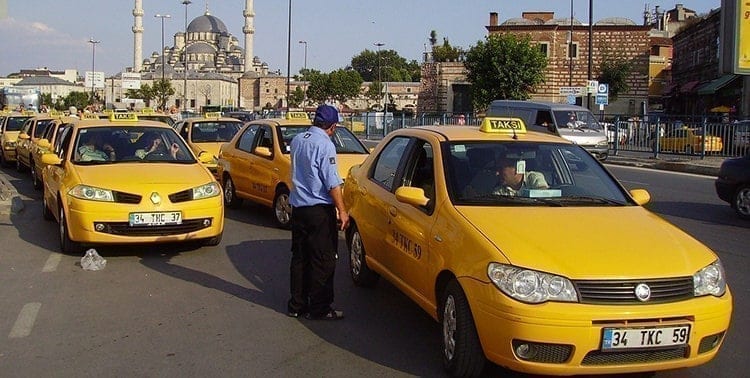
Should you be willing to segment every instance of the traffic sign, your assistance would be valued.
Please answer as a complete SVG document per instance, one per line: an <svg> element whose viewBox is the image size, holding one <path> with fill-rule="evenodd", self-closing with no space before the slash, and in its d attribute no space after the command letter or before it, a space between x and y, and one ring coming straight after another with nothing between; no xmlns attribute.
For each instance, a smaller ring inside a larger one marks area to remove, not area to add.
<svg viewBox="0 0 750 378"><path fill-rule="evenodd" d="M576 96L572 94L571 94L567 96L567 103L571 105L577 104L576 103Z"/></svg>
<svg viewBox="0 0 750 378"><path fill-rule="evenodd" d="M589 80L588 82L587 89L587 93L591 94L592 93L596 93L599 84L597 80Z"/></svg>
<svg viewBox="0 0 750 378"><path fill-rule="evenodd" d="M603 105L608 105L608 95L606 94L596 94L595 101L596 104Z"/></svg>
<svg viewBox="0 0 750 378"><path fill-rule="evenodd" d="M562 95L568 95L581 96L583 92L584 94L584 89L581 87L560 87L559 90L559 94Z"/></svg>
<svg viewBox="0 0 750 378"><path fill-rule="evenodd" d="M603 83L599 83L597 87L597 94L600 95L605 94L603 95L608 95L609 89L608 84Z"/></svg>

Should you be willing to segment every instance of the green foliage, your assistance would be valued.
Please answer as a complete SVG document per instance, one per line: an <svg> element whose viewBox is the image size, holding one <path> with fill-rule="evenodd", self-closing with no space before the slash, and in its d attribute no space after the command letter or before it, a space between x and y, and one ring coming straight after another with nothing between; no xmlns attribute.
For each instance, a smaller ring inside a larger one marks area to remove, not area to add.
<svg viewBox="0 0 750 378"><path fill-rule="evenodd" d="M547 64L547 58L538 48L530 43L529 37L520 37L512 34L488 35L484 41L479 41L466 54L465 66L467 70L467 81L472 84L472 98L475 109L479 111L486 109L490 102L497 99L513 99L524 100L530 97L529 93L535 90L536 86L544 82L544 74Z"/></svg>
<svg viewBox="0 0 750 378"><path fill-rule="evenodd" d="M441 62L458 61L463 60L464 52L461 48L452 46L449 42L447 38L444 38L442 46L432 45L432 51L433 61L437 62Z"/></svg>
<svg viewBox="0 0 750 378"><path fill-rule="evenodd" d="M610 101L615 101L619 94L628 92L631 89L627 83L627 79L630 75L632 70L632 63L624 59L620 60L612 58L605 58L601 65L600 70L601 73L598 78L598 82L609 84L609 93Z"/></svg>
<svg viewBox="0 0 750 378"><path fill-rule="evenodd" d="M166 109L166 104L170 96L174 95L175 91L171 84L170 80L161 79L154 82L153 87L153 97L157 100L158 104L158 108L162 109Z"/></svg>
<svg viewBox="0 0 750 378"><path fill-rule="evenodd" d="M71 92L63 98L63 106L62 108L66 109L67 107L74 106L78 109L84 109L89 103L89 92Z"/></svg>
<svg viewBox="0 0 750 378"><path fill-rule="evenodd" d="M52 101L52 97L50 93L43 93L41 94L40 103L40 108L42 104L43 105L47 105L49 107L53 106L54 102Z"/></svg>
<svg viewBox="0 0 750 378"><path fill-rule="evenodd" d="M305 98L305 92L301 87L297 86L294 91L291 92L289 96L288 103L290 107L299 107L304 104L303 103Z"/></svg>
<svg viewBox="0 0 750 378"><path fill-rule="evenodd" d="M395 50L388 50L372 51L367 49L358 55L352 58L351 63L352 69L359 73L364 81L397 81L406 82L419 81L421 76L421 68L418 62L414 60L409 62L398 54Z"/></svg>
<svg viewBox="0 0 750 378"><path fill-rule="evenodd" d="M360 88L363 80L359 73L353 70L348 70L340 69L327 74L312 70L307 74L309 84L307 96L309 99L317 103L323 103L328 100L333 99L342 103L356 96L360 93Z"/></svg>

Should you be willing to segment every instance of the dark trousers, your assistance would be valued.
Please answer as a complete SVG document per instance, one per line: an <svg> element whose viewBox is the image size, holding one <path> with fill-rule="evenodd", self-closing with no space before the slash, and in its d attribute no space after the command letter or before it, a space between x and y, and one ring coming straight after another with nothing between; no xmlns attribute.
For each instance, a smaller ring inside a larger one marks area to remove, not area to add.
<svg viewBox="0 0 750 378"><path fill-rule="evenodd" d="M333 282L336 265L338 236L335 207L331 205L318 205L306 207L293 207L291 223L292 233L292 255L290 267L290 285L291 297L288 303L288 311L302 312L306 310L313 316L323 315L330 311L334 299Z"/></svg>

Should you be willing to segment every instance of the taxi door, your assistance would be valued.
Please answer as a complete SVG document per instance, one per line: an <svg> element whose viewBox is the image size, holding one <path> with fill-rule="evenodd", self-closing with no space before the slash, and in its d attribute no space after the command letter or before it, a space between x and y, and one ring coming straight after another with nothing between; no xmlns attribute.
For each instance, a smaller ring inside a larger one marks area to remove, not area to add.
<svg viewBox="0 0 750 378"><path fill-rule="evenodd" d="M388 196L386 206L388 222L387 233L384 238L389 256L389 266L394 275L403 281L406 290L415 291L414 294L424 298L429 291L433 284L428 278L429 264L428 247L430 231L434 223L434 190L435 180L432 145L424 140L414 139L407 153L403 155L401 179L395 189L401 186L421 187L431 201L425 206L416 207L398 201L394 195Z"/></svg>
<svg viewBox="0 0 750 378"><path fill-rule="evenodd" d="M63 204L58 203L57 194L59 190L66 173L65 168L74 154L68 150L72 149L72 143L73 127L67 127L61 131L62 133L55 144L54 153L63 160L59 166L53 165L49 165L44 168L43 179L44 190L43 194L52 213L59 217L57 208Z"/></svg>
<svg viewBox="0 0 750 378"><path fill-rule="evenodd" d="M247 127L243 130L235 147L225 148L222 152L222 158L226 161L224 169L230 176L234 183L235 191L240 198L249 198L251 184L250 175L250 170L251 162L254 157L252 154L255 144L256 136L260 126L256 124Z"/></svg>
<svg viewBox="0 0 750 378"><path fill-rule="evenodd" d="M256 199L256 201L270 206L273 202L275 194L275 188L280 179L280 173L283 169L282 165L284 164L277 148L278 141L273 135L272 127L268 125L261 125L257 133L255 147L250 157L248 176L250 183L250 195ZM258 147L266 151L270 151L271 156L265 156L258 151Z"/></svg>

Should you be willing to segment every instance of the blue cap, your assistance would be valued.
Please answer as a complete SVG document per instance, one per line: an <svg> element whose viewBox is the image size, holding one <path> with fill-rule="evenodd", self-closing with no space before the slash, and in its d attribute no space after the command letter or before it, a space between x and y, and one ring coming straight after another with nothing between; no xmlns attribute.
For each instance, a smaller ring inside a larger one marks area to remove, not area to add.
<svg viewBox="0 0 750 378"><path fill-rule="evenodd" d="M330 125L339 122L339 115L338 111L335 107L328 105L323 104L317 107L313 123L316 124Z"/></svg>

